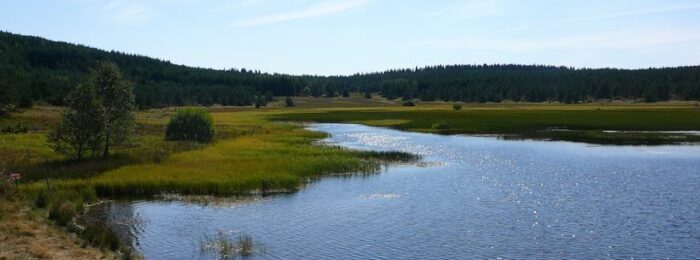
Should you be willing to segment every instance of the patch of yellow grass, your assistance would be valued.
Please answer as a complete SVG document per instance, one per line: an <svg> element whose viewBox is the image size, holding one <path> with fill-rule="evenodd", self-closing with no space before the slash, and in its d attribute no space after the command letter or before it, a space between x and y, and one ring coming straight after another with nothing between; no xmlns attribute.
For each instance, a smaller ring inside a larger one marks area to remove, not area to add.
<svg viewBox="0 0 700 260"><path fill-rule="evenodd" d="M115 258L110 254L94 248L80 246L85 243L70 235L59 228L53 226L44 219L33 212L20 201L6 198L0 198L0 259L110 259Z"/></svg>

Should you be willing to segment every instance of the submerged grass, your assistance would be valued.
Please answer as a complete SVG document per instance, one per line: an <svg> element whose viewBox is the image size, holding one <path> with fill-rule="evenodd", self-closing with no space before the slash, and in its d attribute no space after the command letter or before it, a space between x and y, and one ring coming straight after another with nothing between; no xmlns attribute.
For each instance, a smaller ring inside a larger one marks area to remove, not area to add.
<svg viewBox="0 0 700 260"><path fill-rule="evenodd" d="M253 241L252 235L240 234L234 238L233 234L228 234L221 231L214 237L205 236L200 242L200 253L203 255L209 255L214 254L220 259L234 259L241 257L245 258L254 254L264 254L266 250L264 245Z"/></svg>

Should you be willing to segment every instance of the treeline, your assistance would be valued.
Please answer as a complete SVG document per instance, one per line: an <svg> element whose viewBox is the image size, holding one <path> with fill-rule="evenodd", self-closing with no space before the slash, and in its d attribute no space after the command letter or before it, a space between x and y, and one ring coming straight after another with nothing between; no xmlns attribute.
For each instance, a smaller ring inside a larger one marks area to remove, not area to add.
<svg viewBox="0 0 700 260"><path fill-rule="evenodd" d="M251 105L256 95L262 95L269 91L278 95L293 96L299 94L304 85L302 78L287 75L267 74L245 69L218 70L188 67L153 58L113 51L107 51L80 45L52 41L37 37L0 32L0 87L17 99L18 103L25 103L39 100L58 105L64 105L64 97L102 61L108 61L117 65L126 79L135 84L136 103L140 108L174 105L208 104L239 105Z"/></svg>
<svg viewBox="0 0 700 260"><path fill-rule="evenodd" d="M436 66L406 70L396 70L379 73L352 76L347 79L350 84L366 91L377 91L390 98L457 101L472 102L499 102L504 100L537 102L548 101L559 101L567 103L592 101L602 99L634 99L652 102L672 99L683 100L700 100L700 66L633 70L611 69L579 69L564 67L529 65L452 65L450 66Z"/></svg>
<svg viewBox="0 0 700 260"><path fill-rule="evenodd" d="M265 95L286 96L326 96L331 97L349 92L379 93L388 98L477 102L497 102L505 100L538 102L542 101L585 102L601 99L630 99L650 101L679 100L700 100L700 66L630 70L618 69L579 69L563 67L532 65L444 65L346 76L299 76L262 73L258 71L242 69L217 70L176 65L167 61L113 51L107 51L80 45L52 41L37 37L0 32L0 88L10 95L20 104L43 101L62 106L66 94L78 84L101 61L111 61L121 69L125 78L135 84L136 104L141 108L192 104L251 105Z"/></svg>

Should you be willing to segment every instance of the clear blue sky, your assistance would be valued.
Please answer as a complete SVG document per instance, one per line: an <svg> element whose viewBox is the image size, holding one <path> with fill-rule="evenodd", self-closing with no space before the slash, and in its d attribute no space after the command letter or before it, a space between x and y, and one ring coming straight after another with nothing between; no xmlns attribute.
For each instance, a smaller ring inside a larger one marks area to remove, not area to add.
<svg viewBox="0 0 700 260"><path fill-rule="evenodd" d="M345 74L437 64L461 64L506 63L561 65L580 67L611 67L634 68L700 64L700 0L635 1L625 0L584 1L552 0L431 1L405 0L248 0L217 1L191 0L154 0L150 1L124 0L0 0L0 30L139 54L165 59L178 64L215 68L247 68L270 72L301 74Z"/></svg>

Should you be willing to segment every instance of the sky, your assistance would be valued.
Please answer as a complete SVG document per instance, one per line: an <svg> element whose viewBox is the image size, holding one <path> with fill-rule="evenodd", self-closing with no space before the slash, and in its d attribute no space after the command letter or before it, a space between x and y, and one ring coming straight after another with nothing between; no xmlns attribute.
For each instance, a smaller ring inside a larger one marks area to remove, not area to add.
<svg viewBox="0 0 700 260"><path fill-rule="evenodd" d="M438 64L539 64L597 68L603 67L636 68L693 65L700 65L700 0L694 0L527 0L453 0L234 0L226 1L204 0L0 0L0 30L86 45L103 49L144 55L191 66L221 69L244 68L276 73L328 75L341 75Z"/></svg>

